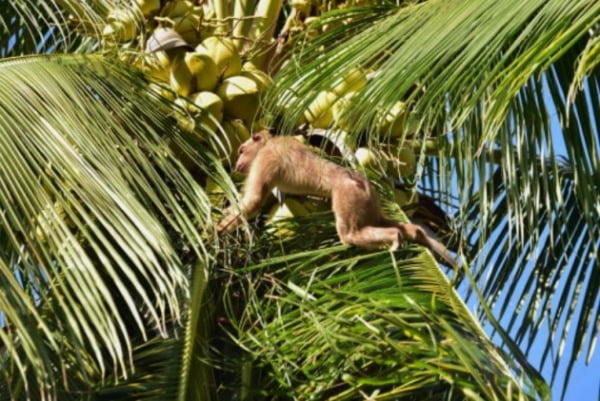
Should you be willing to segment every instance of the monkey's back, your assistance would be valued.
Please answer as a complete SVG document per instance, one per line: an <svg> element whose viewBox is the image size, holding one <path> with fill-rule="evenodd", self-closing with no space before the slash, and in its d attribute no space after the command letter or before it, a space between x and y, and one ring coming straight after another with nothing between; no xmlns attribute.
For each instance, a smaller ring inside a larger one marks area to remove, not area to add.
<svg viewBox="0 0 600 401"><path fill-rule="evenodd" d="M330 197L333 185L340 175L347 171L343 168L313 153L308 147L291 137L280 136L272 138L261 151L261 157L273 160L273 164L278 170L275 175L275 185L283 192L293 194L308 194L326 197Z"/></svg>

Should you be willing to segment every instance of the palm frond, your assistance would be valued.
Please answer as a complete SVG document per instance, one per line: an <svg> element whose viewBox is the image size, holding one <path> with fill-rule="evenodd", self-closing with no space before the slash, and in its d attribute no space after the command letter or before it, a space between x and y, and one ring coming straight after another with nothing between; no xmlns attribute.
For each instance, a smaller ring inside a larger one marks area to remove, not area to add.
<svg viewBox="0 0 600 401"><path fill-rule="evenodd" d="M375 147L389 143L385 132L377 132L377 118L399 100L407 102L418 117L418 132L404 132L405 138L422 140L421 168L417 170L423 189L458 212L456 222L459 229L469 233L475 221L476 242L467 244L481 250L498 244L509 248L509 252L496 259L480 258L475 266L481 280L497 280L487 286L485 294L491 301L497 288L515 289L529 259L534 266L524 297L533 301L523 307L523 315L540 313L537 296L548 299L555 288L564 288L571 312L555 309L555 316L579 316L586 328L579 327L573 339L574 351L587 345L589 359L597 336L593 316L597 316L598 288L592 276L597 262L600 204L597 196L600 180L600 131L597 118L600 108L598 73L594 56L597 46L597 34L588 32L600 21L600 4L592 0L560 1L475 1L430 1L403 7L378 6L336 11L321 19L320 24L338 23L337 27L311 41L303 42L280 73L269 105L273 110L279 101L289 105L281 127L284 131L293 126L313 99L358 67L375 70L366 85L352 98L353 104L344 118L351 120L357 140ZM539 319L530 324L526 318L517 339L541 335ZM565 143L570 173L566 174L557 156L556 138ZM545 338L547 349L566 340L563 329L555 339L553 334ZM512 298L507 297L501 313L511 312ZM587 281L586 291L580 294L577 286ZM550 124L558 112L559 126ZM424 144L435 143L437 152ZM576 259L579 253L592 257ZM436 157L426 158L425 151ZM483 271L494 271L493 277ZM552 277L550 284L544 277Z"/></svg>
<svg viewBox="0 0 600 401"><path fill-rule="evenodd" d="M256 243L258 263L236 268L225 304L232 305L229 318L241 346L250 354L253 366L250 389L261 388L260 396L272 399L298 398L340 400L363 398L378 400L403 398L410 399L536 399L512 376L523 374L537 383L538 396L547 397L547 390L533 370L509 363L510 359L490 343L429 254L412 245L394 255L384 252L367 254L341 246L331 246L329 240L335 232L331 213L294 219L267 229ZM250 301L241 305L235 300L241 294Z"/></svg>
<svg viewBox="0 0 600 401"><path fill-rule="evenodd" d="M97 41L101 36L102 23L112 1L100 0L91 2L75 0L14 0L6 3L0 10L0 57L5 57L52 52L62 52L73 50L80 52L87 52L97 46Z"/></svg>
<svg viewBox="0 0 600 401"><path fill-rule="evenodd" d="M178 321L187 289L182 257L198 258L208 264L206 233L212 224L210 203L202 188L173 153L172 146L185 154L201 170L232 192L232 185L219 160L211 155L209 141L197 149L181 146L190 143L189 136L179 128L171 107L151 89L141 75L102 57L61 56L20 58L0 62L0 216L2 304L2 351L4 376L13 390L19 388L52 396L58 388L94 383L109 372L116 377L127 376L131 369L131 339L134 333L143 338L168 335L168 328Z"/></svg>

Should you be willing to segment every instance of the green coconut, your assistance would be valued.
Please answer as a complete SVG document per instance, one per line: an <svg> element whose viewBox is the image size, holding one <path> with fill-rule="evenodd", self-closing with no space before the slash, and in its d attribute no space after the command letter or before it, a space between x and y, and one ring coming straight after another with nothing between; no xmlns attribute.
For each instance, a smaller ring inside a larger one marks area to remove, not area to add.
<svg viewBox="0 0 600 401"><path fill-rule="evenodd" d="M166 17L173 19L184 16L192 12L194 5L192 1L184 0L176 0L168 3L164 8L161 14Z"/></svg>
<svg viewBox="0 0 600 401"><path fill-rule="evenodd" d="M250 124L254 118L258 109L259 103L259 88L257 83L253 80L244 76L233 76L224 80L217 89L217 93L223 101L224 105L225 114L233 118L237 118L243 120L246 124Z"/></svg>
<svg viewBox="0 0 600 401"><path fill-rule="evenodd" d="M338 95L332 92L324 91L319 93L304 113L306 120L315 128L328 128L333 121L333 114L332 107L338 98Z"/></svg>
<svg viewBox="0 0 600 401"><path fill-rule="evenodd" d="M212 36L203 40L196 48L196 52L208 54L214 61L220 74L225 78L239 74L242 68L242 60L233 41L229 38Z"/></svg>
<svg viewBox="0 0 600 401"><path fill-rule="evenodd" d="M185 54L184 59L188 69L193 77L194 81L193 83L196 90L201 91L212 91L216 88L218 81L218 72L217 67L213 60L207 55L203 53L189 52Z"/></svg>
<svg viewBox="0 0 600 401"><path fill-rule="evenodd" d="M403 145L398 150L397 158L399 161L399 166L400 174L404 177L414 174L416 166L416 156L414 151L412 147L407 145Z"/></svg>
<svg viewBox="0 0 600 401"><path fill-rule="evenodd" d="M160 0L135 0L135 2L144 16L147 17L156 11L160 10Z"/></svg>
<svg viewBox="0 0 600 401"><path fill-rule="evenodd" d="M194 89L195 82L196 80L188 66L185 59L185 54L178 54L173 61L170 72L169 82L174 91L183 96L188 96Z"/></svg>

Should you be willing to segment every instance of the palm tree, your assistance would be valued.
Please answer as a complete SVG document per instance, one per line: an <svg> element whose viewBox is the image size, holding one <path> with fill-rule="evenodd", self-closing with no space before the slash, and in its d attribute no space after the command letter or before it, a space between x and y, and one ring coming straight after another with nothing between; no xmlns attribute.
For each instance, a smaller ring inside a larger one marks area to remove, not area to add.
<svg viewBox="0 0 600 401"><path fill-rule="evenodd" d="M260 222L247 234L218 239L210 233L223 198L236 202L236 188L221 160L226 142L219 130L201 124L192 134L178 124L172 102L154 91L145 74L122 62L123 50L109 51L97 32L113 4L109 1L18 1L1 8L0 65L0 244L0 312L0 399L333 399L532 399L549 397L544 380L527 361L527 350L536 339L547 345L542 364L556 345L571 341L571 355L552 354L554 369L565 362L570 368L583 349L591 359L598 321L598 172L597 90L600 6L594 1L431 1L395 4L379 3L335 10L315 24L330 29L307 44L301 34L264 105L265 115L282 103L288 106L279 123L283 130L292 126L320 92L325 91L358 66L377 71L350 104L362 113L345 113L353 128L348 138L385 153L390 140L374 130L380 110L402 99L417 117L418 135L395 138L419 150L418 191L444 204L456 223L457 251L467 257L453 281L475 295L484 320L501 336L503 347L494 346L428 251L412 245L397 252L367 253L338 244L330 212L317 212L275 223ZM558 159L554 154L548 114L558 111L568 159ZM407 219L392 199L389 181L374 176L389 215ZM209 178L219 189L218 195L206 189Z"/></svg>

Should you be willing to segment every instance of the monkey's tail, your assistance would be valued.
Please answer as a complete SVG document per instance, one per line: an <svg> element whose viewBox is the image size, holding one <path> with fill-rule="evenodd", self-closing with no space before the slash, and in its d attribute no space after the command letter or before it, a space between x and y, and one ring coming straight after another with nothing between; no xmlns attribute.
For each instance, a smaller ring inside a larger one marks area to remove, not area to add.
<svg viewBox="0 0 600 401"><path fill-rule="evenodd" d="M430 228L424 225L417 223L395 223L400 230L405 239L427 247L441 258L452 267L458 267L458 263L454 257L452 256L447 248Z"/></svg>

